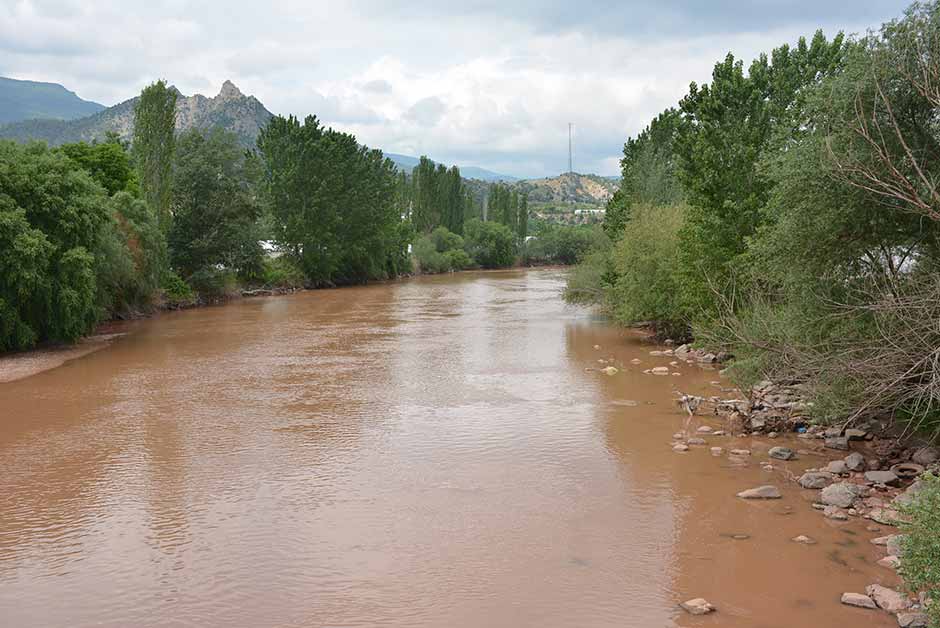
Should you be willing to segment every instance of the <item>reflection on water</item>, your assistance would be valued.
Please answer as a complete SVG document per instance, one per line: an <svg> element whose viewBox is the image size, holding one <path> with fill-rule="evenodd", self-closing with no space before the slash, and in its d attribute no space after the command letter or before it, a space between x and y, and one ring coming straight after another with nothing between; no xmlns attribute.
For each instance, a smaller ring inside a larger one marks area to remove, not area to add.
<svg viewBox="0 0 940 628"><path fill-rule="evenodd" d="M730 626L879 625L880 616L855 614L828 599L842 587L859 589L872 578L867 548L832 546L849 538L835 529L806 531L820 524L794 493L777 505L738 504L729 496L762 478L758 467L734 468L702 452L674 455L667 444L683 419L672 403L676 390L705 392L716 375L683 366L681 377L653 378L640 372L654 360L640 340L560 301L561 270L465 274L243 302L168 315L141 323L110 348L25 380L0 385L0 613L4 625L21 627L78 626L667 626L689 622L674 606L684 598L706 596L721 609L712 623ZM821 544L792 548L788 538L811 532ZM622 371L612 378L597 372L611 358ZM838 548L848 567L825 557Z"/></svg>

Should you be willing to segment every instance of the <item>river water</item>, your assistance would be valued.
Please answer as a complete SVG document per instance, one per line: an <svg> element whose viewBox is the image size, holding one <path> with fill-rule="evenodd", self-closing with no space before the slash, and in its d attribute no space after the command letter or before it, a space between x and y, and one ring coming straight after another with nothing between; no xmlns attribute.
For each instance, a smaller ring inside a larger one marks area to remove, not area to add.
<svg viewBox="0 0 940 628"><path fill-rule="evenodd" d="M26 379L0 385L0 625L19 628L160 626L631 627L685 626L772 627L897 625L887 614L841 606L839 596L874 582L897 584L892 571L873 565L880 555L864 522L825 522L786 475L821 463L811 458L760 470L767 444L745 438L709 437L709 445L754 449L752 459L741 465L699 446L684 454L671 451L671 435L684 426L685 415L672 402L677 391L716 395L717 372L681 364L678 376L645 376L641 370L670 362L648 354L655 347L560 300L564 271L542 270L454 274L365 287L300 293L166 315L133 324L111 347ZM740 490L768 482L782 487L785 499L757 504L733 497ZM676 602L703 596L720 609L709 617L688 617ZM613 360L621 372L605 376L600 360ZM789 540L800 533L820 541L807 547Z"/></svg>

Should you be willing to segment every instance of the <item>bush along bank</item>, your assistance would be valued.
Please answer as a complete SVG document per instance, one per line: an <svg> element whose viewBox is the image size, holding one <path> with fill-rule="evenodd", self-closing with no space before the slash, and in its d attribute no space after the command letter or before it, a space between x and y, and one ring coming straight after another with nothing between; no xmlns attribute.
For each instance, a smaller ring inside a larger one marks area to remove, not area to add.
<svg viewBox="0 0 940 628"><path fill-rule="evenodd" d="M940 432L940 233L940 139L934 129L940 86L940 3L913 3L901 17L860 38L822 34L771 50L747 65L730 55L716 64L709 84L691 84L687 95L624 145L621 188L608 204L604 225L611 244L589 252L570 278L566 296L570 301L597 304L622 324L649 323L660 338L695 339L695 346L714 354L734 355L724 372L748 397L723 406L748 431L802 430L801 436L834 445L866 448L864 473L887 473L898 464L909 463L918 448L903 443L935 440ZM926 592L925 603L936 599L936 569L940 556L938 545L920 544L920 557L902 571L910 585ZM925 506L908 511L911 529L940 531ZM879 483L873 479L863 499L879 497ZM873 435L870 441L855 441L856 431Z"/></svg>

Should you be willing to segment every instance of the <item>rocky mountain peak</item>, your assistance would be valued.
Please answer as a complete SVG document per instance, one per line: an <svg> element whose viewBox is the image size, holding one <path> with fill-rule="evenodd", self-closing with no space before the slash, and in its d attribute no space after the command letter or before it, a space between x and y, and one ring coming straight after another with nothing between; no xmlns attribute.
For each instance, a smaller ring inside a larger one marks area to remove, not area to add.
<svg viewBox="0 0 940 628"><path fill-rule="evenodd" d="M218 95L219 99L227 100L240 98L244 97L242 93L230 80L225 80Z"/></svg>

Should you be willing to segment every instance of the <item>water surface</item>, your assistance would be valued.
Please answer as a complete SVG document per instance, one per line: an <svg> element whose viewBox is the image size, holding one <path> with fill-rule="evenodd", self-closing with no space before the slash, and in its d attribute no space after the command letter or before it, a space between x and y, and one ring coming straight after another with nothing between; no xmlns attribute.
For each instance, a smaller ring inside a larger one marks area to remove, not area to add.
<svg viewBox="0 0 940 628"><path fill-rule="evenodd" d="M678 376L645 376L641 370L670 362L649 356L652 345L560 301L563 270L535 270L464 274L239 302L140 321L110 347L33 377L0 385L0 624L17 628L158 626L635 627L719 625L729 627L892 626L888 615L840 606L839 594L878 581L895 585L893 573L872 564L879 556L863 523L824 523L779 467L772 474L758 469L759 454L742 466L699 447L685 455L671 452L671 434L684 426L684 416L672 402L678 390L716 395L717 372L681 364ZM783 501L750 504L733 498L737 491L770 481L786 489ZM676 602L702 595L721 609L707 618L688 618ZM766 451L766 444L711 436L714 445ZM801 533L820 540L812 547L788 540ZM600 360L613 360L621 372L604 376ZM792 473L815 464L805 460L789 463Z"/></svg>

